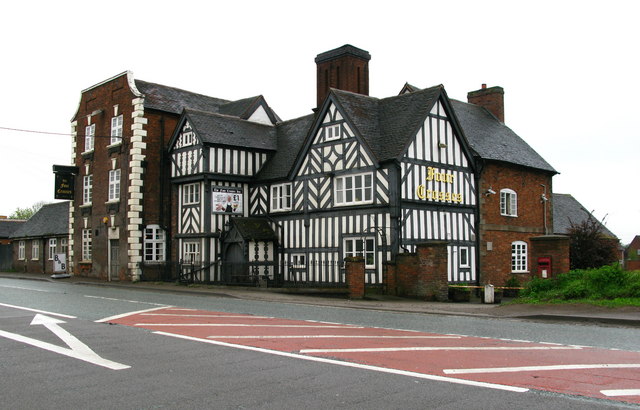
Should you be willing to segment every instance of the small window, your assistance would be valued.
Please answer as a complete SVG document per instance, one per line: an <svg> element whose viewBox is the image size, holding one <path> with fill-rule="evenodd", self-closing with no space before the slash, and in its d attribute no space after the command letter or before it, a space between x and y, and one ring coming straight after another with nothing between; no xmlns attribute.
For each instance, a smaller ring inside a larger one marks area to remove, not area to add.
<svg viewBox="0 0 640 410"><path fill-rule="evenodd" d="M116 144L122 142L123 128L123 115L116 116L118 117L113 117L111 121L111 137L110 144Z"/></svg>
<svg viewBox="0 0 640 410"><path fill-rule="evenodd" d="M195 183L191 184L187 184L183 186L183 205L196 204L200 204L200 187L199 183Z"/></svg>
<svg viewBox="0 0 640 410"><path fill-rule="evenodd" d="M61 253L65 255L67 255L68 251L68 245L67 238L62 238L60 241Z"/></svg>
<svg viewBox="0 0 640 410"><path fill-rule="evenodd" d="M33 240L32 243L32 260L39 260L40 248L40 241L38 240Z"/></svg>
<svg viewBox="0 0 640 410"><path fill-rule="evenodd" d="M290 211L292 207L291 196L292 185L289 183L285 184L275 185L271 187L271 211Z"/></svg>
<svg viewBox="0 0 640 410"><path fill-rule="evenodd" d="M373 192L372 185L373 177L371 173L366 174L350 175L335 177L334 196L336 205L349 205L371 203L373 202Z"/></svg>
<svg viewBox="0 0 640 410"><path fill-rule="evenodd" d="M92 175L86 175L83 179L83 203L84 205L88 205L92 203Z"/></svg>
<svg viewBox="0 0 640 410"><path fill-rule="evenodd" d="M291 257L291 264L293 268L305 268L306 266L306 255L304 254L292 254Z"/></svg>
<svg viewBox="0 0 640 410"><path fill-rule="evenodd" d="M144 245L144 260L148 262L160 262L165 260L165 231L158 225L150 225L145 228Z"/></svg>
<svg viewBox="0 0 640 410"><path fill-rule="evenodd" d="M469 248L467 247L460 247L459 250L459 266L465 268L466 268L470 267Z"/></svg>
<svg viewBox="0 0 640 410"><path fill-rule="evenodd" d="M500 192L500 209L501 215L508 216L517 217L517 196L516 192L510 189L502 189Z"/></svg>
<svg viewBox="0 0 640 410"><path fill-rule="evenodd" d="M85 128L85 152L91 151L94 150L95 130L95 124L92 124L86 127Z"/></svg>
<svg viewBox="0 0 640 410"><path fill-rule="evenodd" d="M88 262L92 260L92 236L91 229L82 229L82 260Z"/></svg>
<svg viewBox="0 0 640 410"><path fill-rule="evenodd" d="M375 269L375 239L372 237L356 237L352 238L344 238L344 257L355 257L359 256L364 258L365 264L365 268L371 269Z"/></svg>
<svg viewBox="0 0 640 410"><path fill-rule="evenodd" d="M334 125L330 125L325 128L325 130L326 136L325 141L329 141L336 140L341 138L341 126L340 124L336 124Z"/></svg>
<svg viewBox="0 0 640 410"><path fill-rule="evenodd" d="M200 242L183 242L183 258L182 262L185 263L196 264L200 262Z"/></svg>
<svg viewBox="0 0 640 410"><path fill-rule="evenodd" d="M120 186L121 172L120 168L115 170L109 170L109 190L108 201L116 201L120 199Z"/></svg>
<svg viewBox="0 0 640 410"><path fill-rule="evenodd" d="M512 243L512 249L511 268L513 273L520 273L527 272L527 243L522 241L517 241Z"/></svg>
<svg viewBox="0 0 640 410"><path fill-rule="evenodd" d="M49 247L48 258L49 260L53 260L55 256L57 244L57 242L56 238L50 238L49 241Z"/></svg>
<svg viewBox="0 0 640 410"><path fill-rule="evenodd" d="M19 241L18 254L18 259L21 260L25 260L25 242L26 241L23 240Z"/></svg>

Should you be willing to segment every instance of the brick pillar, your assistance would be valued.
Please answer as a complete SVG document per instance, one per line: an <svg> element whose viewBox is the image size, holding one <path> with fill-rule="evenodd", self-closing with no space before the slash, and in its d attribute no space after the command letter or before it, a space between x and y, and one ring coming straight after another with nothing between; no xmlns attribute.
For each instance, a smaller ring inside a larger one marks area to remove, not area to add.
<svg viewBox="0 0 640 410"><path fill-rule="evenodd" d="M562 235L546 235L544 236L534 237L530 238L532 247L531 254L531 261L530 271L533 277L539 276L538 269L538 257L551 257L551 273L550 278L562 273L566 273L570 271L570 237Z"/></svg>
<svg viewBox="0 0 640 410"><path fill-rule="evenodd" d="M386 276L383 277L383 282L385 285L386 294L394 296L398 294L397 283L397 273L396 264L392 262L386 262Z"/></svg>
<svg viewBox="0 0 640 410"><path fill-rule="evenodd" d="M418 280L416 284L421 296L430 299L434 299L440 301L448 301L448 253L447 249L448 243L444 241L431 241L423 244L418 244L416 248L419 264Z"/></svg>
<svg viewBox="0 0 640 410"><path fill-rule="evenodd" d="M349 299L363 299L365 292L365 265L363 257L345 257L346 267L345 265L346 273L346 278L349 291Z"/></svg>

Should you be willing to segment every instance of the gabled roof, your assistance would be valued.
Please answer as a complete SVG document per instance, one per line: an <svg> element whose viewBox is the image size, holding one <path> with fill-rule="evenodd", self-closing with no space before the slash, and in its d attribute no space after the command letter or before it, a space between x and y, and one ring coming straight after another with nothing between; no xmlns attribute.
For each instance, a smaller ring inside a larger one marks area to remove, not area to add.
<svg viewBox="0 0 640 410"><path fill-rule="evenodd" d="M246 217L230 218L232 226L234 226L243 239L251 241L271 241L276 240L276 236L271 226L266 218Z"/></svg>
<svg viewBox="0 0 640 410"><path fill-rule="evenodd" d="M383 99L379 99L345 91L332 89L331 93L339 107L343 109L347 116L347 120L351 121L379 162L396 159L400 157L429 113L431 109L443 92L443 87L439 85L434 87Z"/></svg>
<svg viewBox="0 0 640 410"><path fill-rule="evenodd" d="M636 235L632 241L630 243L627 248L628 249L640 249L640 235Z"/></svg>
<svg viewBox="0 0 640 410"><path fill-rule="evenodd" d="M145 96L144 103L145 108L149 108L169 112L176 114L181 114L184 108L216 112L220 106L228 103L230 101L207 96L176 88L148 82L141 80L135 80L135 84L138 90Z"/></svg>
<svg viewBox="0 0 640 410"><path fill-rule="evenodd" d="M34 237L46 237L68 235L69 207L69 201L50 204L46 204L28 220L17 229L11 236L12 239L18 239Z"/></svg>
<svg viewBox="0 0 640 410"><path fill-rule="evenodd" d="M11 236L20 226L26 222L25 220L11 219L0 219L0 239L10 238Z"/></svg>
<svg viewBox="0 0 640 410"><path fill-rule="evenodd" d="M277 142L277 150L267 163L263 167L257 177L261 180L282 179L287 177L302 147L314 119L314 114L310 114L302 117L277 124L276 128Z"/></svg>
<svg viewBox="0 0 640 410"><path fill-rule="evenodd" d="M552 197L553 211L553 232L556 234L567 234L571 228L571 224L578 225L590 218L596 221L598 220L573 197L569 194L565 194L553 193ZM612 237L617 237L605 225L598 221L601 227L602 234Z"/></svg>
<svg viewBox="0 0 640 410"><path fill-rule="evenodd" d="M452 99L451 102L460 123L472 149L483 159L501 161L555 173L558 172L520 137L508 127L496 119L489 111L482 107Z"/></svg>
<svg viewBox="0 0 640 410"><path fill-rule="evenodd" d="M230 116L209 112L186 109L183 113L200 139L206 144L235 146L252 149L269 150L274 150L277 148L276 139L276 132L273 126L253 122ZM181 130L178 127L176 131Z"/></svg>
<svg viewBox="0 0 640 410"><path fill-rule="evenodd" d="M274 124L281 121L280 117L271 109L262 95L259 96L251 97L235 101L229 102L220 106L218 112L222 114L238 117L242 119L249 119L259 106L263 106L272 123Z"/></svg>

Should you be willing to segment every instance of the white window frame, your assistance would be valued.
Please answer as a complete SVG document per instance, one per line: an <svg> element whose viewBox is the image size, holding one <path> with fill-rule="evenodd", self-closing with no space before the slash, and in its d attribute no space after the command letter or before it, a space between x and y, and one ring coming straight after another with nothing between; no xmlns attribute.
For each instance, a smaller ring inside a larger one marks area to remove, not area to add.
<svg viewBox="0 0 640 410"><path fill-rule="evenodd" d="M95 124L92 124L85 127L85 141L84 152L89 152L94 150L95 140Z"/></svg>
<svg viewBox="0 0 640 410"><path fill-rule="evenodd" d="M82 261L89 262L92 260L92 234L91 229L82 229Z"/></svg>
<svg viewBox="0 0 640 410"><path fill-rule="evenodd" d="M343 249L344 257L355 257L359 256L364 258L366 269L375 269L376 265L376 245L374 236L359 236L357 237L349 237L343 238Z"/></svg>
<svg viewBox="0 0 640 410"><path fill-rule="evenodd" d="M510 189L502 189L500 192L500 213L504 216L517 217L517 193Z"/></svg>
<svg viewBox="0 0 640 410"><path fill-rule="evenodd" d="M292 185L293 184L289 183L274 185L271 188L271 210L275 212L278 211L290 211L292 208Z"/></svg>
<svg viewBox="0 0 640 410"><path fill-rule="evenodd" d="M88 175L83 176L83 205L90 205L92 202L92 174Z"/></svg>
<svg viewBox="0 0 640 410"><path fill-rule="evenodd" d="M32 240L32 255L31 259L34 260L39 260L40 246L40 240Z"/></svg>
<svg viewBox="0 0 640 410"><path fill-rule="evenodd" d="M120 191L121 169L109 170L109 188L108 201L120 201Z"/></svg>
<svg viewBox="0 0 640 410"><path fill-rule="evenodd" d="M339 176L335 177L334 186L334 191L335 205L341 206L348 205L368 204L373 203L373 173L362 173L358 174L352 174Z"/></svg>
<svg viewBox="0 0 640 410"><path fill-rule="evenodd" d="M112 118L111 123L111 137L110 144L114 145L122 142L123 130L123 114Z"/></svg>
<svg viewBox="0 0 640 410"><path fill-rule="evenodd" d="M60 243L61 252L59 252L67 256L68 250L68 242L67 238L61 238Z"/></svg>
<svg viewBox="0 0 640 410"><path fill-rule="evenodd" d="M470 266L470 258L469 247L459 247L459 267L464 268L469 268Z"/></svg>
<svg viewBox="0 0 640 410"><path fill-rule="evenodd" d="M200 204L200 183L192 183L183 185L183 205Z"/></svg>
<svg viewBox="0 0 640 410"><path fill-rule="evenodd" d="M200 263L200 242L192 241L184 241L183 244L183 248L182 259L183 263L189 263L193 264L196 263Z"/></svg>
<svg viewBox="0 0 640 410"><path fill-rule="evenodd" d="M18 250L18 260L25 260L25 253L26 245L24 240L20 240L22 241L19 241Z"/></svg>
<svg viewBox="0 0 640 410"><path fill-rule="evenodd" d="M50 238L49 240L48 253L48 260L53 260L55 256L57 244L57 239L55 238Z"/></svg>
<svg viewBox="0 0 640 410"><path fill-rule="evenodd" d="M338 140L342 137L342 133L341 124L339 123L340 124L335 124L326 126L325 129L325 141L331 141Z"/></svg>
<svg viewBox="0 0 640 410"><path fill-rule="evenodd" d="M516 241L511 243L512 252L511 263L511 267L512 273L524 273L528 272L528 244L523 241Z"/></svg>
<svg viewBox="0 0 640 410"><path fill-rule="evenodd" d="M166 237L165 231L158 225L149 225L145 228L144 235L144 262L161 262L165 261Z"/></svg>

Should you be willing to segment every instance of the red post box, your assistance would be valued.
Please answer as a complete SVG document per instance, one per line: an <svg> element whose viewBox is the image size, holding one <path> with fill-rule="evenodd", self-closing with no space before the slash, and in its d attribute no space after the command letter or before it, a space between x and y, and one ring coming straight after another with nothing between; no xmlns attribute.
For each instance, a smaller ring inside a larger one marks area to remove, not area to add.
<svg viewBox="0 0 640 410"><path fill-rule="evenodd" d="M538 260L538 271L539 277L544 278L548 278L550 277L552 272L551 267L551 257L539 257Z"/></svg>

